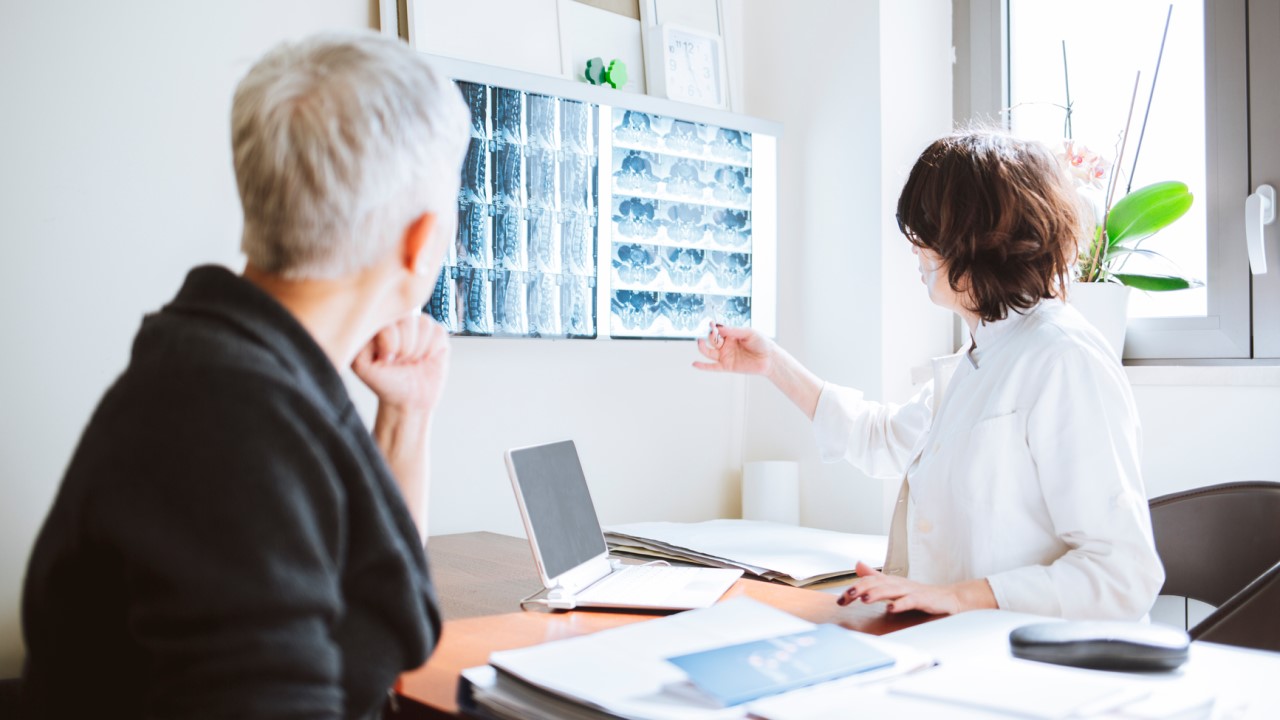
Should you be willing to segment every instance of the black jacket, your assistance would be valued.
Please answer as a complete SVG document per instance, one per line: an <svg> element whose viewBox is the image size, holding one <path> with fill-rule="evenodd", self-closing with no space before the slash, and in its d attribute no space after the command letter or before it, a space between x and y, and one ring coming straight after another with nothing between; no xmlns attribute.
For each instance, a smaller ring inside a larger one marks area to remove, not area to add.
<svg viewBox="0 0 1280 720"><path fill-rule="evenodd" d="M351 402L336 370L304 328L273 298L223 267L193 269L174 301L142 322L128 368L102 399L79 443L29 561L23 600L23 620L27 649L23 702L30 717L356 718L378 713L398 672L421 665L439 637L440 622L419 536L383 458Z"/></svg>

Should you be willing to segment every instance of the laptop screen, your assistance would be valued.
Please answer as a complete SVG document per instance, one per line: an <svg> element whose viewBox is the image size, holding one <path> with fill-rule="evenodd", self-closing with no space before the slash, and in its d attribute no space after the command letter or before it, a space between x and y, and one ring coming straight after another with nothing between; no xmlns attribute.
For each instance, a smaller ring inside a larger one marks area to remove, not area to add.
<svg viewBox="0 0 1280 720"><path fill-rule="evenodd" d="M603 553L607 550L574 443L569 441L510 451L512 470L546 575L554 578Z"/></svg>

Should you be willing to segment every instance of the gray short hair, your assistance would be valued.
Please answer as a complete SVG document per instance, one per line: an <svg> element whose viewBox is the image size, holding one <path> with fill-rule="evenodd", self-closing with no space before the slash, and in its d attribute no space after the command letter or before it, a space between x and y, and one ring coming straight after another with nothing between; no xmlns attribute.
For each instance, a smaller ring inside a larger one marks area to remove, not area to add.
<svg viewBox="0 0 1280 720"><path fill-rule="evenodd" d="M231 115L234 167L245 220L241 246L251 266L292 279L331 279L367 268L391 252L409 224L424 212L454 212L469 123L468 112L456 86L434 70L426 59L398 40L370 32L321 35L276 47L252 67L236 88Z"/></svg>

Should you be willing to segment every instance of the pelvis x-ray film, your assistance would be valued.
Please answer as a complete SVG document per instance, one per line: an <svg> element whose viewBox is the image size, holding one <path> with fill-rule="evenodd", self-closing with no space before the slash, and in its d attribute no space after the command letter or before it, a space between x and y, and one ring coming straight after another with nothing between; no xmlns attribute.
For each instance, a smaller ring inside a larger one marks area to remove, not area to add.
<svg viewBox="0 0 1280 720"><path fill-rule="evenodd" d="M434 292L424 309L454 335L596 338L597 219L598 106L574 100L459 80L457 85L471 114L470 137L461 171L457 233Z"/></svg>
<svg viewBox="0 0 1280 720"><path fill-rule="evenodd" d="M612 177L600 179L609 182L612 191L610 256L611 262L610 335L615 337L678 338L701 335L712 320L732 325L751 324L752 234L752 138L750 133L615 107L611 117Z"/></svg>

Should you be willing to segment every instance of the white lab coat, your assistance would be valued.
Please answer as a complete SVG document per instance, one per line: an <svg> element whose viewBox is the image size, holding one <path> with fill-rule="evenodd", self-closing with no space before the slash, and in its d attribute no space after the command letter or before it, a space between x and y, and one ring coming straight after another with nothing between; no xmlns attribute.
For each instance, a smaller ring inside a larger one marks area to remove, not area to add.
<svg viewBox="0 0 1280 720"><path fill-rule="evenodd" d="M1074 309L1056 300L1045 300L1025 314L977 327L972 351L934 361L934 378L907 405L888 405L865 400L861 392L827 383L821 394L813 421L823 460L845 459L874 477L905 477L910 491L895 517L895 535L905 540L905 552L893 549L885 571L934 585L986 577L1001 609L1071 618L1140 619L1150 610L1165 575L1155 550L1140 468L1141 439L1138 417L1127 379L1103 338Z"/></svg>

